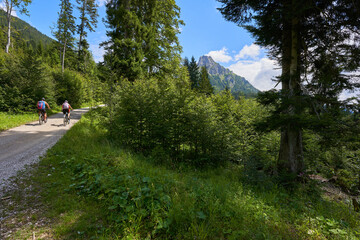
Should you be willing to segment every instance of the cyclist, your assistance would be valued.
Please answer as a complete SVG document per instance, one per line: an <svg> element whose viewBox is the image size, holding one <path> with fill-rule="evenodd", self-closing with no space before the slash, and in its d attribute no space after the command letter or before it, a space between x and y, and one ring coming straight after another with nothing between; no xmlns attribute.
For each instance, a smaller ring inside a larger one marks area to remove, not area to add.
<svg viewBox="0 0 360 240"><path fill-rule="evenodd" d="M70 124L70 109L73 110L73 109L70 104L69 104L67 100L66 99L62 105L62 111L64 115L65 118L65 114L68 113L69 122Z"/></svg>
<svg viewBox="0 0 360 240"><path fill-rule="evenodd" d="M46 107L46 105L48 109L51 109L49 105L45 100L45 98L41 98L43 99L37 103L38 112L39 116L42 112L44 115L44 119L45 123L47 122L47 118Z"/></svg>

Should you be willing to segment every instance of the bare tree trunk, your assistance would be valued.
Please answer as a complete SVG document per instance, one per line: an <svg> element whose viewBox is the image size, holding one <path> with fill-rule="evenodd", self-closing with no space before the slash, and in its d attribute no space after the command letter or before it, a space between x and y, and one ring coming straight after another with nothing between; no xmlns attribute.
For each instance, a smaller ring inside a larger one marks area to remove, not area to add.
<svg viewBox="0 0 360 240"><path fill-rule="evenodd" d="M63 48L62 64L62 73L64 73L64 63L65 59L66 47L67 40L65 38L65 42Z"/></svg>
<svg viewBox="0 0 360 240"><path fill-rule="evenodd" d="M83 5L83 7L81 15L82 18L81 21L79 36L80 37L79 40L79 47L78 56L80 56L80 53L82 45L81 46L82 42L84 29L84 20L86 13L87 0L84 0Z"/></svg>
<svg viewBox="0 0 360 240"><path fill-rule="evenodd" d="M7 15L7 21L8 25L7 34L7 42L5 52L8 53L9 53L9 51L11 43L11 17L12 7L12 3L10 3L6 1Z"/></svg>
<svg viewBox="0 0 360 240"><path fill-rule="evenodd" d="M282 88L284 92L288 97L288 100L293 100L300 92L300 77L298 69L299 67L299 45L298 24L298 20L295 16L289 24L285 24L284 37L283 59L282 66ZM281 172L296 174L300 173L304 169L303 158L302 131L295 122L290 122L281 128L281 138L278 163L278 171ZM297 112L296 106L291 103L286 112L287 115L294 116Z"/></svg>

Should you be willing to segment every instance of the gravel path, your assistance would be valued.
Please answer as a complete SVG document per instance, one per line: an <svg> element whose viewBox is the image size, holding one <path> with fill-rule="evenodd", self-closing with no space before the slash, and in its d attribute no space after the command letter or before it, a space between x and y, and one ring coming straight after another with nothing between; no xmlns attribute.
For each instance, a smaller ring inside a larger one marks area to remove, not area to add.
<svg viewBox="0 0 360 240"><path fill-rule="evenodd" d="M71 112L71 124L63 127L63 114L59 113L55 114L48 118L47 124L41 125L37 122L34 122L23 125L0 133L0 198L3 194L1 190L9 184L9 178L16 175L17 171L24 169L26 165L29 165L38 162L40 156L41 156L59 140L81 117L81 115L88 111L88 108L78 109Z"/></svg>

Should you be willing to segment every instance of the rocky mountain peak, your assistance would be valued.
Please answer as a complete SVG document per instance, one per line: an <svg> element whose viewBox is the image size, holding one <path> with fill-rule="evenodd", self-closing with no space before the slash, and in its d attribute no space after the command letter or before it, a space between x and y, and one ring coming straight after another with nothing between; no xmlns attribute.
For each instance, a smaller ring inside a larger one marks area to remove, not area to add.
<svg viewBox="0 0 360 240"><path fill-rule="evenodd" d="M210 82L213 86L216 93L224 89L228 87L235 97L243 96L254 97L260 91L255 88L243 77L237 75L228 69L220 65L219 63L215 62L211 56L202 56L199 58L198 65L200 67L206 67L210 78Z"/></svg>
<svg viewBox="0 0 360 240"><path fill-rule="evenodd" d="M210 74L219 74L221 75L230 73L230 70L225 68L216 62L215 62L211 56L201 56L199 59L198 66L200 67L205 66Z"/></svg>

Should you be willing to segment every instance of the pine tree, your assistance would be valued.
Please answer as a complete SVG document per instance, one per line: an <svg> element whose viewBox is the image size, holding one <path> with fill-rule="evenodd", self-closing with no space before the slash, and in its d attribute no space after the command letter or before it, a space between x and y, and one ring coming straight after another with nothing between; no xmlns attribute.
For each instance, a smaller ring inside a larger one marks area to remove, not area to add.
<svg viewBox="0 0 360 240"><path fill-rule="evenodd" d="M86 29L91 32L94 32L97 25L98 19L97 21L98 15L98 6L95 1L96 0L76 0L76 2L80 5L77 7L80 12L80 23L77 27L77 32L79 35L78 51L79 57L82 53L83 49L87 50L88 48L88 44L85 39L87 37L87 33Z"/></svg>
<svg viewBox="0 0 360 240"><path fill-rule="evenodd" d="M5 50L6 53L9 53L9 51L11 44L11 27L12 15L11 17L12 12L16 9L20 10L20 12L24 14L29 15L27 9L27 7L30 3L31 5L32 0L4 0L3 2L5 6L6 11L7 27L7 42Z"/></svg>
<svg viewBox="0 0 360 240"><path fill-rule="evenodd" d="M185 57L183 62L183 66L185 66L188 70L189 66L189 61L187 57Z"/></svg>
<svg viewBox="0 0 360 240"><path fill-rule="evenodd" d="M199 88L200 76L199 68L195 59L193 55L192 57L188 67L189 74L190 78L191 86L192 89L197 89Z"/></svg>
<svg viewBox="0 0 360 240"><path fill-rule="evenodd" d="M203 93L207 95L210 95L214 93L214 90L212 85L211 85L208 72L205 66L202 66L200 72L199 92Z"/></svg>
<svg viewBox="0 0 360 240"><path fill-rule="evenodd" d="M130 81L134 81L142 76L149 75L147 76L170 73L172 66L168 62L179 58L180 47L177 37L179 30L179 25L183 23L179 19L179 9L176 5L174 0L143 0L139 1L123 0L111 0L106 3L107 11L107 26L110 30L106 33L111 40L103 43L107 52L104 57L105 64L109 66L115 73L119 79L125 78Z"/></svg>
<svg viewBox="0 0 360 240"><path fill-rule="evenodd" d="M75 23L75 19L76 19L73 14L73 7L69 0L61 0L60 4L60 8L59 17L57 23L55 27L55 32L53 32L53 34L61 45L62 47L61 64L62 68L62 72L64 72L65 64L66 49L68 48L72 48L74 43L74 35L76 28Z"/></svg>
<svg viewBox="0 0 360 240"><path fill-rule="evenodd" d="M227 20L232 21L239 25L244 26L251 32L256 39L257 43L270 49L271 56L279 62L283 71L279 79L283 89L279 92L274 91L263 94L260 100L275 105L274 112L265 125L281 129L281 139L278 166L279 172L290 173L295 175L301 173L304 169L303 156L302 129L311 127L315 123L315 119L321 119L327 117L321 111L324 105L330 108L338 108L341 104L338 99L339 93L345 89L353 89L360 86L352 72L360 67L360 51L355 40L359 38L360 14L360 2L351 0L316 1L310 0L301 1L291 0L271 1L217 0L223 4L220 11ZM308 114L313 112L316 118Z"/></svg>

